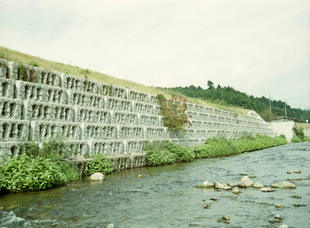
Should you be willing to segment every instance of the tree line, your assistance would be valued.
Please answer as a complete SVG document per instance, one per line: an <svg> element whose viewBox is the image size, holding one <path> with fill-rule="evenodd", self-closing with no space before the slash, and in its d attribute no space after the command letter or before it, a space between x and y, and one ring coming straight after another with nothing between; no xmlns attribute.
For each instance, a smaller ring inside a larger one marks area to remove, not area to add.
<svg viewBox="0 0 310 228"><path fill-rule="evenodd" d="M208 88L206 89L192 85L191 86L183 87L164 88L164 89L177 92L182 94L188 97L197 98L219 104L230 106L228 105L238 106L247 109L255 110L264 120L269 121L278 117L285 115L285 105L286 107L286 115L295 119L296 122L306 122L306 120L310 120L310 110L305 110L298 108L293 108L284 102L280 100L271 100L272 113L270 116L270 103L269 99L263 96L261 97L255 97L239 91L229 86L223 87L219 85L215 87L212 81L208 81Z"/></svg>

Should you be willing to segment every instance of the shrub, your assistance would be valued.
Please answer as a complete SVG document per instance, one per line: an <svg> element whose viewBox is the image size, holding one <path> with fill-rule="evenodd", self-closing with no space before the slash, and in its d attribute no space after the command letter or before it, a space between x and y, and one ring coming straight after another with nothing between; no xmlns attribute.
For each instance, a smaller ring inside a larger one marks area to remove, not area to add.
<svg viewBox="0 0 310 228"><path fill-rule="evenodd" d="M21 145L22 154L23 153L31 157L37 157L40 153L40 149L39 145L34 142L27 142Z"/></svg>
<svg viewBox="0 0 310 228"><path fill-rule="evenodd" d="M12 158L2 166L0 168L0 182L1 186L0 189L5 190L12 192L27 191L32 191L41 190L67 183L78 178L78 174L74 171L70 165L58 159L54 156L53 158L39 156L35 157L29 156L25 154L18 157Z"/></svg>
<svg viewBox="0 0 310 228"><path fill-rule="evenodd" d="M43 146L41 150L40 149L40 154L43 156L54 156L52 155L57 154L61 157L65 159L71 158L72 154L71 152L65 144L65 143L57 139L53 139L49 141L43 143Z"/></svg>
<svg viewBox="0 0 310 228"><path fill-rule="evenodd" d="M303 140L305 136L304 137L304 132L302 127L298 127L296 124L293 129L294 135L295 136L296 136L301 140Z"/></svg>
<svg viewBox="0 0 310 228"><path fill-rule="evenodd" d="M14 157L9 160L4 162L0 167L0 190L3 191L17 192L22 191L32 191L41 190L49 188L70 182L70 181L78 179L79 175L65 160L64 151L67 151L65 144L56 140L52 140L43 144L43 148L41 150L38 145L33 142L28 142L22 145L22 150L23 154L17 157Z"/></svg>
<svg viewBox="0 0 310 228"><path fill-rule="evenodd" d="M224 156L235 154L236 150L231 141L224 138L210 138L212 139L208 139L205 144L198 146L194 149L195 154L197 158L208 158Z"/></svg>
<svg viewBox="0 0 310 228"><path fill-rule="evenodd" d="M177 159L177 155L173 153L170 152L168 148L171 146L171 143L167 142L151 142L153 143L149 143L144 146L144 151L146 151L146 157L147 165L154 166L164 165L167 164L171 164L175 163Z"/></svg>
<svg viewBox="0 0 310 228"><path fill-rule="evenodd" d="M108 174L112 172L113 170L113 165L111 161L107 158L101 154L99 154L93 157L95 158L92 161L88 162L84 171L84 174L89 176L95 173L99 172L103 174Z"/></svg>
<svg viewBox="0 0 310 228"><path fill-rule="evenodd" d="M291 140L292 143L298 143L303 141L298 137L296 136L293 136Z"/></svg>
<svg viewBox="0 0 310 228"><path fill-rule="evenodd" d="M183 146L171 143L172 142L151 142L153 143L149 143L143 148L146 152L146 156L147 164L151 166L155 166L168 164L172 164L177 162L181 162L192 161L195 159L195 153L191 150Z"/></svg>
<svg viewBox="0 0 310 228"><path fill-rule="evenodd" d="M187 109L186 99L181 97L174 96L170 99L166 99L163 95L160 94L156 96L160 106L161 114L163 117L163 122L164 126L170 129L177 130L185 130L185 126L187 125L191 126L189 119L191 116L186 113Z"/></svg>

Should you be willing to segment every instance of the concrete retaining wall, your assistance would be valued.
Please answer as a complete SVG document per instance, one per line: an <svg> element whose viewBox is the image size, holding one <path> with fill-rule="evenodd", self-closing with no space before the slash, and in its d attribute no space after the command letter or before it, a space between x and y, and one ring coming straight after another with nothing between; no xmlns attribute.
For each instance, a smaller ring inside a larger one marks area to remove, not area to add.
<svg viewBox="0 0 310 228"><path fill-rule="evenodd" d="M17 63L0 60L0 159L21 154L20 145L26 141L31 140L41 143L56 137L62 138L73 152L73 158L80 159L96 153L101 153L113 159L117 168L139 167L145 165L145 160L142 148L147 141L156 140L160 141L167 140L187 146L193 146L204 143L206 138L213 137L220 134L231 138L240 136L245 132L252 134L273 135L272 130L267 123L263 120L253 110L246 116L227 111L189 103L187 112L192 115L192 127L181 133L172 131L163 126L162 117L159 113L160 109L154 96L132 90L109 85L35 67L26 65L20 67Z"/></svg>

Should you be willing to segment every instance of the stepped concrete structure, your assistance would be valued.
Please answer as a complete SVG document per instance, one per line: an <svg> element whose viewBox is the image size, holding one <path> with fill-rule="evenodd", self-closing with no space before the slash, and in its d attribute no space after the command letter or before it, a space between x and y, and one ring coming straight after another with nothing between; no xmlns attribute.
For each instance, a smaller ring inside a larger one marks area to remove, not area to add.
<svg viewBox="0 0 310 228"><path fill-rule="evenodd" d="M206 138L220 135L231 138L238 137L245 133L267 135L272 136L273 132L269 125L254 111L250 111L247 116L224 110L216 109L210 107L189 103L187 112L192 115L192 126L183 132L172 131L163 126L163 118L160 114L160 108L156 101L155 96L128 89L89 80L36 67L0 60L0 160L21 154L21 145L26 141L34 141L41 144L45 141L56 138L62 139L69 147L73 154L73 159L80 159L87 158L93 154L101 153L112 159L117 169L145 166L145 158L142 145L150 141L170 141L191 147L205 142Z"/></svg>

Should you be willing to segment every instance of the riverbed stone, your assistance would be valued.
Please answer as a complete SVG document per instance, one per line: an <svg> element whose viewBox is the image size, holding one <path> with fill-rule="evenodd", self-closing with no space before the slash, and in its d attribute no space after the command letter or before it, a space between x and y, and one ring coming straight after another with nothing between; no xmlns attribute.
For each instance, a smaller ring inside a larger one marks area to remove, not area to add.
<svg viewBox="0 0 310 228"><path fill-rule="evenodd" d="M225 183L223 183L215 182L215 189L228 190L229 190L232 188L229 186Z"/></svg>
<svg viewBox="0 0 310 228"><path fill-rule="evenodd" d="M293 195L289 197L292 197L290 198L300 199L303 197L299 195Z"/></svg>
<svg viewBox="0 0 310 228"><path fill-rule="evenodd" d="M237 194L238 194L242 193L238 187L234 187L236 188L233 188L232 193Z"/></svg>
<svg viewBox="0 0 310 228"><path fill-rule="evenodd" d="M276 188L287 189L295 189L296 187L296 185L288 181L282 181L284 182L275 183L277 184L272 184L272 188Z"/></svg>
<svg viewBox="0 0 310 228"><path fill-rule="evenodd" d="M290 174L291 174L291 171L288 171L285 173Z"/></svg>
<svg viewBox="0 0 310 228"><path fill-rule="evenodd" d="M292 172L299 174L301 173L301 170L296 170Z"/></svg>
<svg viewBox="0 0 310 228"><path fill-rule="evenodd" d="M247 176L243 176L240 181L239 187L246 188L251 187L253 185L253 181Z"/></svg>
<svg viewBox="0 0 310 228"><path fill-rule="evenodd" d="M254 188L263 188L264 187L261 183L257 182L256 181L253 185Z"/></svg>
<svg viewBox="0 0 310 228"><path fill-rule="evenodd" d="M90 180L95 181L102 181L104 179L104 175L101 173L96 173L92 174L89 178Z"/></svg>
<svg viewBox="0 0 310 228"><path fill-rule="evenodd" d="M282 224L277 228L289 228L287 224Z"/></svg>
<svg viewBox="0 0 310 228"><path fill-rule="evenodd" d="M275 204L275 208L280 209L283 207L279 204Z"/></svg>
<svg viewBox="0 0 310 228"><path fill-rule="evenodd" d="M222 216L219 220L218 218L218 222L221 223L229 224L230 222L230 217L228 216Z"/></svg>
<svg viewBox="0 0 310 228"><path fill-rule="evenodd" d="M106 228L114 228L114 224L111 223L111 224L106 225Z"/></svg>
<svg viewBox="0 0 310 228"><path fill-rule="evenodd" d="M273 192L276 190L272 189L266 187L264 187L260 189L262 192Z"/></svg>
<svg viewBox="0 0 310 228"><path fill-rule="evenodd" d="M282 218L279 214L276 214L274 217L274 222L279 223L280 221L281 223L283 219Z"/></svg>
<svg viewBox="0 0 310 228"><path fill-rule="evenodd" d="M202 185L206 187L206 188L210 188L214 187L214 183L213 182L205 181L204 181Z"/></svg>

